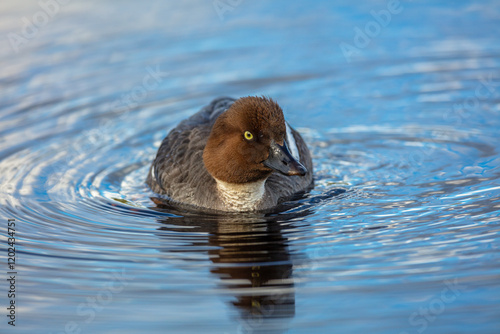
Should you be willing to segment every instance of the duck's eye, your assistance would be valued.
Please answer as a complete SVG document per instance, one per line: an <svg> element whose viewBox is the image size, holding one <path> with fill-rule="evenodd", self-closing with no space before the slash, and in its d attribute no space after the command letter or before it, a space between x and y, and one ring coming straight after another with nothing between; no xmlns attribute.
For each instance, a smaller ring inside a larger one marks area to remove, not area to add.
<svg viewBox="0 0 500 334"><path fill-rule="evenodd" d="M245 131L244 134L245 139L248 140L252 140L253 138L253 134L251 132L247 131Z"/></svg>

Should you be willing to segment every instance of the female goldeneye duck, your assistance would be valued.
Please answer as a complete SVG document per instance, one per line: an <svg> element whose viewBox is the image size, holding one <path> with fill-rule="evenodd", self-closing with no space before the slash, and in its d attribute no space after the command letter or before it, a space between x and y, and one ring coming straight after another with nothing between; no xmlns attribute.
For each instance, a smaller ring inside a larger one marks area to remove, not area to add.
<svg viewBox="0 0 500 334"><path fill-rule="evenodd" d="M301 136L285 122L281 107L270 98L248 96L237 100L230 98L218 98L173 129L162 142L147 178L146 182L154 192L168 196L171 201L216 210L237 212L266 210L274 207L294 194L305 190L312 184L312 162L309 150Z"/></svg>

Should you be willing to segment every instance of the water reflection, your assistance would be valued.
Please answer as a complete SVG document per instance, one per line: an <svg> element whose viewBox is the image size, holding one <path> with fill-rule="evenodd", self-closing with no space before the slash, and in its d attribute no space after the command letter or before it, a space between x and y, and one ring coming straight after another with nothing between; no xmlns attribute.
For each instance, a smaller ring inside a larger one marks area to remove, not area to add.
<svg viewBox="0 0 500 334"><path fill-rule="evenodd" d="M237 311L240 322L238 333L271 332L279 333L287 330L289 321L295 316L295 291L293 275L293 260L301 256L296 254L292 256L288 247L289 241L284 232L290 230L290 224L296 224L312 212L308 209L302 209L292 213L268 214L247 213L229 214L199 214L175 211L172 207L157 203L160 211L166 210L170 214L176 214L180 217L170 217L159 221L163 225L158 230L167 234L159 233L165 237L171 236L171 232L180 233L194 233L201 232L208 233L206 247L201 247L199 240L194 251L207 253L212 263L210 272L216 275L220 287L232 296L230 303Z"/></svg>

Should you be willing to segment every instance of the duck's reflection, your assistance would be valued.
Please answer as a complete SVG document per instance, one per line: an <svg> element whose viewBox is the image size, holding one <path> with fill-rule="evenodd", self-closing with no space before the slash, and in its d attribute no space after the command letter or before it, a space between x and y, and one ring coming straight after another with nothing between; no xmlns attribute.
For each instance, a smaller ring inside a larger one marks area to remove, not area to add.
<svg viewBox="0 0 500 334"><path fill-rule="evenodd" d="M231 303L241 311L242 318L250 325L254 322L258 323L267 318L291 318L295 313L295 303L294 286L292 276L292 264L286 238L282 235L280 222L268 222L249 221L248 217L240 220L235 219L231 222L225 221L218 224L218 231L210 236L210 244L216 245L221 248L210 252L211 261L217 265L210 271L219 275L223 283L228 288L235 291L236 299Z"/></svg>
<svg viewBox="0 0 500 334"><path fill-rule="evenodd" d="M287 239L282 233L283 229L290 225L289 219L308 215L307 209L299 213L277 215L251 214L205 215L174 211L171 207L165 208L160 205L157 209L164 210L183 217L170 217L162 221L163 225L159 230L164 230L182 232L208 232L209 257L213 264L211 272L217 275L224 290L229 292L233 296L231 303L238 311L241 319L238 333L255 333L263 331L281 332L285 330L289 321L295 314L295 298L293 276L293 267ZM201 251L206 251L206 247L200 247Z"/></svg>

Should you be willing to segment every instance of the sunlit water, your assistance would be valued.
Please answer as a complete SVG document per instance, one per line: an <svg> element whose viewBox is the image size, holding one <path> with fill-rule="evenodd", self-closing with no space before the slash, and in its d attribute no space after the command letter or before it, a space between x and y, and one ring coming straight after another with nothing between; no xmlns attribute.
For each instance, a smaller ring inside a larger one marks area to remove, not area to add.
<svg viewBox="0 0 500 334"><path fill-rule="evenodd" d="M2 310L0 328L2 333L167 333L457 333L461 332L496 333L500 330L500 142L500 7L497 1L454 2L432 1L403 2L387 23L365 40L355 40L355 27L362 29L375 18L369 13L388 9L385 1L358 3L344 1L291 2L233 1L233 8L217 13L211 1L163 3L75 1L54 9L53 16L14 51L8 33L23 35L23 16L32 21L42 10L36 1L4 2L0 5L0 28L3 38L0 53L0 195L2 227L1 270L7 273L7 218L16 219L17 257L17 316L15 329L6 323L7 286L2 278ZM213 216L156 207L144 182L149 166L163 137L179 122L218 96L243 96L252 94L270 95L281 104L290 123L300 130L314 154L315 188L291 207L269 215L243 214ZM341 42L355 47L355 53L344 57Z"/></svg>

